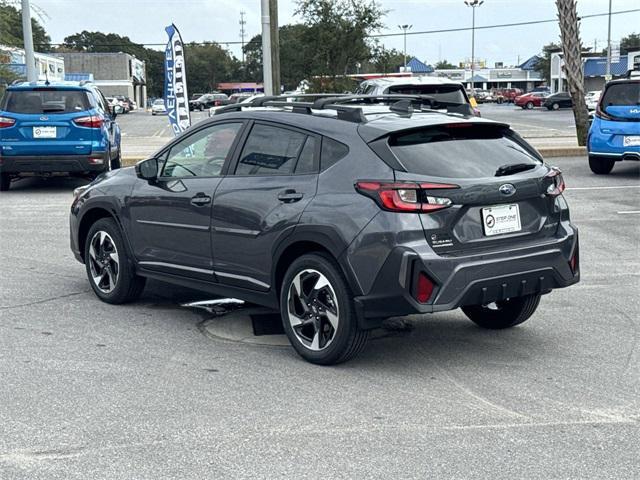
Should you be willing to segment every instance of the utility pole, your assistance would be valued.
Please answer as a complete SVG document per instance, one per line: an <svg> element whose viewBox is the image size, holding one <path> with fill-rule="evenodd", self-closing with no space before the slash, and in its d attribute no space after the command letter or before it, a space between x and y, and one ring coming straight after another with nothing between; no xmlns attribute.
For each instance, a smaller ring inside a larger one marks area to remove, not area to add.
<svg viewBox="0 0 640 480"><path fill-rule="evenodd" d="M278 8L278 0L269 0L269 5L270 25L271 33L270 37L271 41L271 61L272 65L271 69L272 75L272 83L274 95L281 95L281 89L280 65L279 44Z"/></svg>
<svg viewBox="0 0 640 480"><path fill-rule="evenodd" d="M412 25L405 24L403 25L398 25L398 26L402 31L403 29L404 37L404 47L403 51L404 59L404 69L406 73L407 65L407 46L406 42L407 38L407 31L411 29Z"/></svg>
<svg viewBox="0 0 640 480"><path fill-rule="evenodd" d="M37 81L37 75L35 65L35 59L33 43L31 19L29 0L22 0L22 16L23 34L27 80L29 82L33 82Z"/></svg>
<svg viewBox="0 0 640 480"><path fill-rule="evenodd" d="M608 26L607 50L606 78L606 81L609 81L611 78L611 18L612 4L612 0L609 0Z"/></svg>
<svg viewBox="0 0 640 480"><path fill-rule="evenodd" d="M262 47L263 75L264 93L268 96L276 94L280 94L280 76L279 53L279 45L277 19L277 0L261 0Z"/></svg>
<svg viewBox="0 0 640 480"><path fill-rule="evenodd" d="M246 20L244 20L244 16L246 15L246 12L242 11L240 13L240 22L239 20L240 27L241 47L242 63L244 66L245 62L245 54L244 50L245 42L245 30Z"/></svg>
<svg viewBox="0 0 640 480"><path fill-rule="evenodd" d="M483 4L485 0L465 0L464 2L467 6L472 7L472 42L471 65L471 90L473 91L474 87L475 65L475 9Z"/></svg>

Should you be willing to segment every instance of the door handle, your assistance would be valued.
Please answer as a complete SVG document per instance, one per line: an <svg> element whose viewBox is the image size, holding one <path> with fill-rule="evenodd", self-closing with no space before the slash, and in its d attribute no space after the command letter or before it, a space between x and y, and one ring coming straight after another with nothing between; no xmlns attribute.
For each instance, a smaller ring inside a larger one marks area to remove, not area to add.
<svg viewBox="0 0 640 480"><path fill-rule="evenodd" d="M204 206L210 203L211 203L211 197L207 195L202 192L200 192L191 198L191 202L190 203L195 206Z"/></svg>
<svg viewBox="0 0 640 480"><path fill-rule="evenodd" d="M303 194L296 191L292 189L288 189L278 194L278 199L284 203L291 203L299 201L303 198Z"/></svg>

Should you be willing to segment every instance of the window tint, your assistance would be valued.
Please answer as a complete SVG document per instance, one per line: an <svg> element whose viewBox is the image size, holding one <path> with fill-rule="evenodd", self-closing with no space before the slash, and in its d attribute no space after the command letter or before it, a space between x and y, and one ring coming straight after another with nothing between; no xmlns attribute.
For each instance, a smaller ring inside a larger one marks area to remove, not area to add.
<svg viewBox="0 0 640 480"><path fill-rule="evenodd" d="M390 147L408 172L446 178L472 178L493 177L500 166L519 163L530 164L541 164L540 160L535 157L534 153L515 140L508 131L501 128L480 126L466 127L457 126L456 128L442 126L394 136L389 139Z"/></svg>
<svg viewBox="0 0 640 480"><path fill-rule="evenodd" d="M9 112L27 114L54 114L71 113L89 110L91 105L86 91L80 90L36 89L38 90L15 90L6 92L5 102L2 109Z"/></svg>
<svg viewBox="0 0 640 480"><path fill-rule="evenodd" d="M165 163L162 176L167 177L216 176L221 174L222 168L237 134L242 127L242 123L228 123L211 126L187 137L172 147Z"/></svg>
<svg viewBox="0 0 640 480"><path fill-rule="evenodd" d="M314 159L315 159L316 139L313 137L307 137L305 144L300 154L296 167L295 172L298 173L313 173L316 171Z"/></svg>
<svg viewBox="0 0 640 480"><path fill-rule="evenodd" d="M612 84L606 89L602 102L603 106L635 106L640 105L640 82Z"/></svg>
<svg viewBox="0 0 640 480"><path fill-rule="evenodd" d="M466 104L467 102L464 96L462 86L450 85L397 85L388 88L388 94L430 95L437 101L458 104Z"/></svg>
<svg viewBox="0 0 640 480"><path fill-rule="evenodd" d="M329 138L324 137L322 141L321 160L321 170L326 170L348 154L349 150L347 146Z"/></svg>
<svg viewBox="0 0 640 480"><path fill-rule="evenodd" d="M252 129L242 151L235 175L265 175L288 174L292 173L296 161L306 139L306 135L301 133L272 126L257 124Z"/></svg>

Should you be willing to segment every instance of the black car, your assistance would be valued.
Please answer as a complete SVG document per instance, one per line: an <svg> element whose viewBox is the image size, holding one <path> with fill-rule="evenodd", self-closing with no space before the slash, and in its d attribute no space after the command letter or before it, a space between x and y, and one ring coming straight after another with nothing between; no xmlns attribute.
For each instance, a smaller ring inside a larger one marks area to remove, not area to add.
<svg viewBox="0 0 640 480"><path fill-rule="evenodd" d="M280 310L284 328L297 353L312 363L331 364L348 360L361 350L370 334L386 317L451 310L459 307L477 325L496 330L523 323L534 313L543 294L579 282L578 233L569 218L562 175L505 124L463 115L414 110L407 100L389 105L358 106L356 96L295 103L264 97L222 108L210 119L200 122L139 165L111 172L75 194L70 216L71 246L76 258L85 264L90 284L97 296L109 304L135 300L144 288L146 278L154 278L244 300Z"/></svg>
<svg viewBox="0 0 640 480"><path fill-rule="evenodd" d="M211 94L205 94L194 100L189 100L189 109L202 111L211 107L216 106L220 106L229 104L229 99L227 95L222 93L213 93Z"/></svg>
<svg viewBox="0 0 640 480"><path fill-rule="evenodd" d="M557 110L561 108L572 108L573 104L570 94L567 92L560 92L555 94L548 96L545 100L542 105L549 110Z"/></svg>

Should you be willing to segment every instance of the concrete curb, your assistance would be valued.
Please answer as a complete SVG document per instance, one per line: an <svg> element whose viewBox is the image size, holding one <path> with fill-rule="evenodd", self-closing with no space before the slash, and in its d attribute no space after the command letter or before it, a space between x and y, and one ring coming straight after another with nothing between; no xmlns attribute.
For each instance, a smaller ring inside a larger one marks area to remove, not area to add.
<svg viewBox="0 0 640 480"><path fill-rule="evenodd" d="M574 146L576 147L541 147L537 149L543 157L548 158L563 157L586 156L587 152L586 147Z"/></svg>

